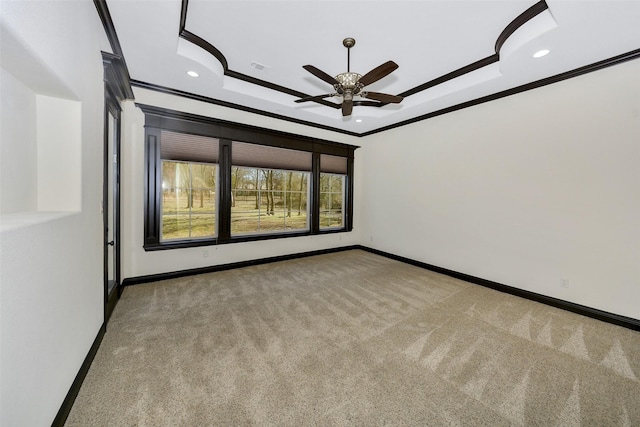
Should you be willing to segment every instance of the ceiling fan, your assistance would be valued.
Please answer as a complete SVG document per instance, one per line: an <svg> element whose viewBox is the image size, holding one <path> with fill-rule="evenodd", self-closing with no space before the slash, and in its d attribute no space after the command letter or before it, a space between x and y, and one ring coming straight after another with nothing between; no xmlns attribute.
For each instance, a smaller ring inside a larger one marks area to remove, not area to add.
<svg viewBox="0 0 640 427"><path fill-rule="evenodd" d="M296 103L311 101L318 101L330 97L337 96L343 99L341 106L343 116L350 116L353 108L354 96L380 101L374 105L390 103L399 103L403 100L402 96L393 95L375 92L363 91L364 87L373 83L385 77L399 67L394 61L388 61L370 71L363 75L356 73L350 71L350 50L355 44L355 38L345 38L342 43L347 49L347 72L339 74L334 77L311 65L304 65L303 68L320 79L334 86L335 92L328 94L306 97L295 100Z"/></svg>

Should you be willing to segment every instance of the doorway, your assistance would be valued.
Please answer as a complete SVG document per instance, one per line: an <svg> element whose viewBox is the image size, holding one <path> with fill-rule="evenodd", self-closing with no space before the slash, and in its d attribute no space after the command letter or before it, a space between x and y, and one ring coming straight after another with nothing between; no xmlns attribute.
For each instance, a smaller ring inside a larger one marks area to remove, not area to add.
<svg viewBox="0 0 640 427"><path fill-rule="evenodd" d="M104 165L103 180L103 210L104 232L104 291L105 311L104 316L105 326L113 311L122 291L120 275L120 135L121 131L120 127L121 109L116 99L106 87L105 94Z"/></svg>

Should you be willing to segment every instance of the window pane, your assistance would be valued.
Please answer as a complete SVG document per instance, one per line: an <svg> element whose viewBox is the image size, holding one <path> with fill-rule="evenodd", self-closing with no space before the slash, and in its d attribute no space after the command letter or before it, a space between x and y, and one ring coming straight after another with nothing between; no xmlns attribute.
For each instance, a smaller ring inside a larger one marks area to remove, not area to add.
<svg viewBox="0 0 640 427"><path fill-rule="evenodd" d="M342 204L343 198L341 193L335 194L337 193L333 193L331 196L331 209L334 210L341 210L342 208Z"/></svg>
<svg viewBox="0 0 640 427"><path fill-rule="evenodd" d="M161 234L161 240L167 240L212 237L216 236L216 189L217 165L212 164L189 162L181 162L162 160L163 193L161 213L162 221Z"/></svg>
<svg viewBox="0 0 640 427"><path fill-rule="evenodd" d="M307 205L309 173L305 172L241 167L236 166L232 168L232 190L231 235L309 230Z"/></svg>
<svg viewBox="0 0 640 427"><path fill-rule="evenodd" d="M331 187L331 191L335 193L342 193L343 181L344 179L342 175L333 175L332 178Z"/></svg>
<svg viewBox="0 0 640 427"><path fill-rule="evenodd" d="M320 173L320 229L339 228L344 228L344 216L342 208L344 201L344 188L345 176L336 174Z"/></svg>

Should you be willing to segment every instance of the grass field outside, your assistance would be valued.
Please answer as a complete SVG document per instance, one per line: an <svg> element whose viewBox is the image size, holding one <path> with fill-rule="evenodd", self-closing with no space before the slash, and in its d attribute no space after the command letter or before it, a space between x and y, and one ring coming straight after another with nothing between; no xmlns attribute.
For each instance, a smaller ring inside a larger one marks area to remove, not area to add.
<svg viewBox="0 0 640 427"><path fill-rule="evenodd" d="M276 200L273 215L267 213L266 204L260 204L258 209L255 209L255 197L236 197L235 204L231 209L231 233L234 235L309 230L306 202L298 215L298 206L292 207L290 215L282 200ZM215 194L208 198L204 197L204 202L201 208L198 197L195 198L195 206L188 208L187 198L166 197L163 199L162 236L163 240L215 237L216 231ZM328 216L324 222L328 225L329 221Z"/></svg>
<svg viewBox="0 0 640 427"><path fill-rule="evenodd" d="M256 233L282 232L293 231L309 230L306 200L302 200L302 204L295 203L290 207L286 205L287 199L282 192L273 192L274 196L274 204L273 213L268 212L266 198L266 191L261 191L259 195L258 209L256 209L255 195L242 195L236 196L234 205L231 209L231 235L238 235ZM291 200L297 200L296 197Z"/></svg>
<svg viewBox="0 0 640 427"><path fill-rule="evenodd" d="M208 191L194 191L192 207L189 207L187 192L177 192L165 191L163 195L162 208L162 239L166 240L192 238L214 237L216 229L216 196L214 192Z"/></svg>

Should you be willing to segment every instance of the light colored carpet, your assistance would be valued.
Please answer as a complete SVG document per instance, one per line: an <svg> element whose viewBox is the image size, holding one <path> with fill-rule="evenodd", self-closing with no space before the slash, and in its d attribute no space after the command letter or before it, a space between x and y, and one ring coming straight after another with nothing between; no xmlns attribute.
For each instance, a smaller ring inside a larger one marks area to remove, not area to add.
<svg viewBox="0 0 640 427"><path fill-rule="evenodd" d="M108 325L108 330L67 421L68 426L343 425L425 425L640 426L640 333L474 285L358 250L350 251L127 287Z"/></svg>

